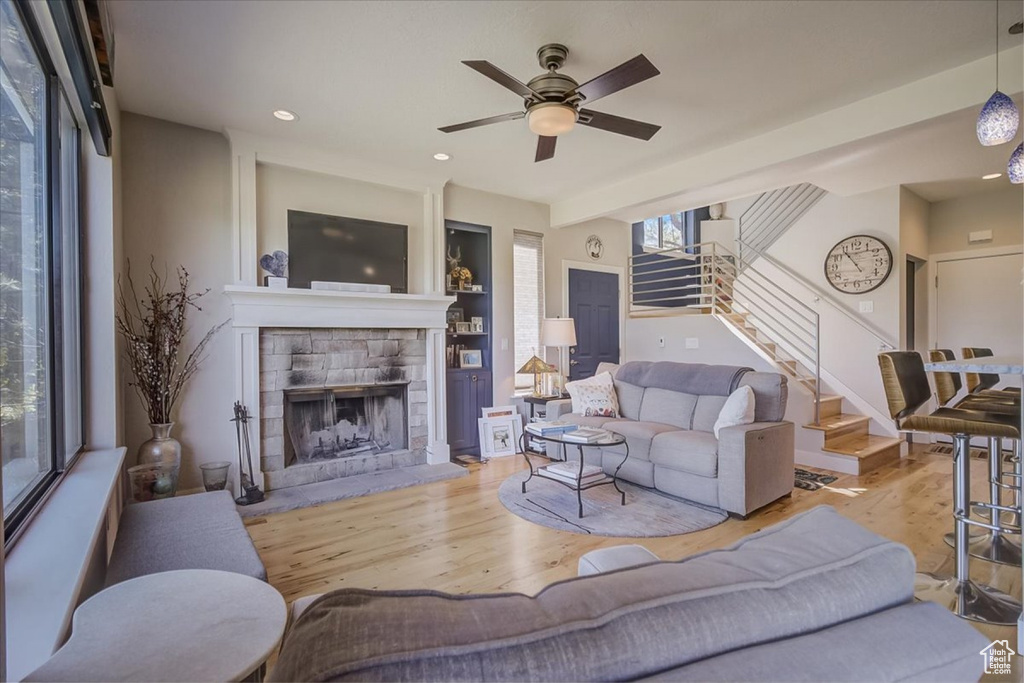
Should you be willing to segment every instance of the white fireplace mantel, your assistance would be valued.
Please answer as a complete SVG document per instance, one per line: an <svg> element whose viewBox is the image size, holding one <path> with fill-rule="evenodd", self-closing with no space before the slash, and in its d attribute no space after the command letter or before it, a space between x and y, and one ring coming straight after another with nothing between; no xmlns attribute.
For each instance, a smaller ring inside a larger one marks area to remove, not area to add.
<svg viewBox="0 0 1024 683"><path fill-rule="evenodd" d="M454 296L428 294L405 294L357 292L316 291L305 289L289 289L279 290L247 285L226 285L224 291L232 302L232 327L239 328L282 327L324 328L389 328L442 329L446 327L446 310L455 300Z"/></svg>

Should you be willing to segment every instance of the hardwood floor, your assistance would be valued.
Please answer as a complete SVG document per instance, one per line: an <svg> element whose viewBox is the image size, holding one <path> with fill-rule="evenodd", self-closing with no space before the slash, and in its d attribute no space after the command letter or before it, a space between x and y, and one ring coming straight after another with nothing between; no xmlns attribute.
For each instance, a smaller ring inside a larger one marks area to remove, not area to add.
<svg viewBox="0 0 1024 683"><path fill-rule="evenodd" d="M343 587L391 589L428 588L456 593L511 591L533 594L551 582L575 576L578 556L599 547L638 542L665 559L677 559L704 550L721 547L804 510L826 503L877 533L907 545L916 556L919 570L949 574L953 570L952 551L941 539L951 528L951 457L927 453L919 447L910 456L861 476L843 475L828 488L814 492L794 488L792 496L768 506L746 520L731 519L711 529L676 537L640 539L601 538L553 530L523 520L506 511L497 498L497 488L506 477L526 466L520 456L492 460L489 464L472 466L470 476L246 520L247 528L268 570L270 583L282 592L286 600ZM972 559L972 577L1020 597L1021 570ZM1015 627L982 627L989 638L1009 638L1015 647ZM973 461L974 481L984 481L987 466L983 459Z"/></svg>

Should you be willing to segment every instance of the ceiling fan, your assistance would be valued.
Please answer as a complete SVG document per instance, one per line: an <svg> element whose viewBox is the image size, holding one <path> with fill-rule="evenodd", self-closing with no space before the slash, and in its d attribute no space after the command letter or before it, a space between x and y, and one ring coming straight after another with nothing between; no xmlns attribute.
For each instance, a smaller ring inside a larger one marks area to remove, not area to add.
<svg viewBox="0 0 1024 683"><path fill-rule="evenodd" d="M527 118L530 130L539 136L535 159L535 163L554 157L557 136L569 132L576 123L590 127L648 141L660 130L660 126L586 109L581 106L659 75L660 71L642 54L581 85L569 76L557 72L563 65L568 55L568 47L555 43L542 46L537 53L539 65L547 71L525 84L487 61L479 60L462 61L468 66L522 97L525 101L523 110L439 128L444 134L496 123Z"/></svg>

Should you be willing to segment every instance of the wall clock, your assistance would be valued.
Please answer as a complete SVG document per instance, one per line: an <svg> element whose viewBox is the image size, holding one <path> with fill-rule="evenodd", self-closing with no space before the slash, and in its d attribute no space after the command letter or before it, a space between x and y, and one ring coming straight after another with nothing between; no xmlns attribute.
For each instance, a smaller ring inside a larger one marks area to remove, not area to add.
<svg viewBox="0 0 1024 683"><path fill-rule="evenodd" d="M838 291L849 294L858 294L872 291L882 285L890 274L893 266L893 259L891 251L885 243L877 238L866 235L854 235L839 242L830 251L825 260L824 271L827 281Z"/></svg>
<svg viewBox="0 0 1024 683"><path fill-rule="evenodd" d="M596 235L590 235L586 242L586 251L590 258L594 260L599 260L603 254L603 244L600 238Z"/></svg>

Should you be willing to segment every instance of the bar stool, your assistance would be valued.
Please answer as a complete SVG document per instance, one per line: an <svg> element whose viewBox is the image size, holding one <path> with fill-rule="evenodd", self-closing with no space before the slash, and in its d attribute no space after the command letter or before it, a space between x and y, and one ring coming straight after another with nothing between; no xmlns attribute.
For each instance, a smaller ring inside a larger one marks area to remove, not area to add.
<svg viewBox="0 0 1024 683"><path fill-rule="evenodd" d="M992 436L989 441L989 504L980 503L973 506L975 513L987 514L993 527L1000 527L1003 522L1002 489L1011 489L1015 496L1015 503L1005 523L1012 526L1019 526L1020 496L1020 484L1019 473L1009 474L1002 471L1002 439ZM1021 566L1021 546L1007 538L997 528L990 531L970 536L969 554L980 559L1013 566ZM975 394L970 394L954 406L956 408L989 412L1015 416L1019 423L1021 409L1019 400L1007 397L1000 392L981 391ZM945 372L932 372L938 403L942 406L948 405L963 387L959 373ZM935 362L954 360L953 351L946 349L930 350L930 361ZM943 538L948 545L955 547L954 534L950 533ZM1019 452L1021 441L1015 441L1015 450ZM1014 483L1008 484L1004 483L1004 478L1009 478Z"/></svg>
<svg viewBox="0 0 1024 683"><path fill-rule="evenodd" d="M970 465L969 452L971 436L1020 439L1020 428L1012 416L955 408L940 408L928 415L915 414L932 396L922 357L914 352L897 351L878 354L879 365L890 414L899 430L952 435L954 443L953 480L955 535L955 572L952 577L918 574L929 587L921 591L944 602L951 611L963 618L991 624L1015 625L1021 613L1021 603L998 589L972 581L969 575L968 532L971 524L993 529L994 525L970 519ZM1004 533L1021 533L1019 528L1002 527Z"/></svg>
<svg viewBox="0 0 1024 683"><path fill-rule="evenodd" d="M991 392L1001 379L998 373L966 373L967 387L968 391L973 394L979 392ZM994 355L991 348L981 347L962 347L963 358L968 359L990 357ZM1019 401L1021 390L1018 386L995 391L1016 395Z"/></svg>

